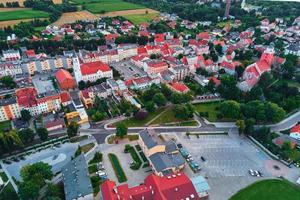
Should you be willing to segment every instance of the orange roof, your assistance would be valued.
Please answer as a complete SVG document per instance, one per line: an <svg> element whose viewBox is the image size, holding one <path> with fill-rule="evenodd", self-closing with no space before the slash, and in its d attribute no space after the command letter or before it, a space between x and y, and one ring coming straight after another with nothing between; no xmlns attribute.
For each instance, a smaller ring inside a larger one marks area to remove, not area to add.
<svg viewBox="0 0 300 200"><path fill-rule="evenodd" d="M300 133L300 124L295 126L290 130L290 133Z"/></svg>
<svg viewBox="0 0 300 200"><path fill-rule="evenodd" d="M71 97L69 93L70 92L65 92L67 91L60 93L61 102L63 103L66 102L71 101Z"/></svg>
<svg viewBox="0 0 300 200"><path fill-rule="evenodd" d="M86 63L81 64L81 71L82 75L86 75L98 73L96 72L100 71L104 72L111 71L111 69L108 65L103 63L104 62L98 61L94 62Z"/></svg>
<svg viewBox="0 0 300 200"><path fill-rule="evenodd" d="M185 84L176 82L177 83L172 83L170 84L172 88L176 90L176 91L183 92L181 93L189 91L189 89Z"/></svg>
<svg viewBox="0 0 300 200"><path fill-rule="evenodd" d="M66 70L62 69L61 69L57 71L55 75L55 76L59 83L63 83L66 79L70 79L73 80L73 78L70 73Z"/></svg>

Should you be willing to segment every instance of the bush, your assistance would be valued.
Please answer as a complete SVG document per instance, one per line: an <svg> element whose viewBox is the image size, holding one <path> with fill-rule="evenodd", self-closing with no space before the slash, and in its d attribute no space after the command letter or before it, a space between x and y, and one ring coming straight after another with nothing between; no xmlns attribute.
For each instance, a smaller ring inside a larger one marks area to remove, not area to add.
<svg viewBox="0 0 300 200"><path fill-rule="evenodd" d="M135 149L136 147L137 151L141 151L142 150L140 146L141 145L135 145Z"/></svg>
<svg viewBox="0 0 300 200"><path fill-rule="evenodd" d="M102 153L98 152L96 152L92 160L88 162L90 163L88 164L92 164L102 162L103 158L103 157Z"/></svg>
<svg viewBox="0 0 300 200"><path fill-rule="evenodd" d="M142 151L140 152L139 153L143 161L146 162L148 161L144 153Z"/></svg>
<svg viewBox="0 0 300 200"><path fill-rule="evenodd" d="M90 173L91 174L96 172L97 170L97 166L95 164L88 167L89 174Z"/></svg>
<svg viewBox="0 0 300 200"><path fill-rule="evenodd" d="M113 168L116 175L118 179L119 183L122 183L127 181L127 178L122 168L116 155L111 153L109 153L108 156Z"/></svg>
<svg viewBox="0 0 300 200"><path fill-rule="evenodd" d="M129 167L134 170L138 170L141 167L142 163L142 162L139 157L136 151L133 146L128 145L127 148L127 149L131 156L134 162L135 163L131 166ZM126 150L126 145L125 148Z"/></svg>

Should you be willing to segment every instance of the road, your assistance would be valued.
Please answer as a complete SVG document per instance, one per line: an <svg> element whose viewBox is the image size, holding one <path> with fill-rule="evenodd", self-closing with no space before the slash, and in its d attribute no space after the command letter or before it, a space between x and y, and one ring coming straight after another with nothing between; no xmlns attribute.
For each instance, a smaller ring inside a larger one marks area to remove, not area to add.
<svg viewBox="0 0 300 200"><path fill-rule="evenodd" d="M224 126L222 126L222 123L217 123L216 126L212 123L213 124L208 124L203 120L201 118L197 119L201 122L201 126L197 127L148 127L155 130L157 133L174 132L228 132L229 130L233 130L237 129L235 125L228 125L228 123L224 123ZM99 144L101 144L105 142L105 138L109 135L115 133L115 129L113 128L106 128L105 124L108 124L117 120L123 119L125 117L117 119L109 120L108 120L96 125L93 127L89 129L80 129L80 133L81 135L90 134L94 136ZM276 124L268 125L271 129L271 131L273 131L280 132L278 131L289 129L300 121L300 110L287 118ZM128 129L128 133L137 133L142 130L146 128L147 127L141 127L137 128L130 128Z"/></svg>

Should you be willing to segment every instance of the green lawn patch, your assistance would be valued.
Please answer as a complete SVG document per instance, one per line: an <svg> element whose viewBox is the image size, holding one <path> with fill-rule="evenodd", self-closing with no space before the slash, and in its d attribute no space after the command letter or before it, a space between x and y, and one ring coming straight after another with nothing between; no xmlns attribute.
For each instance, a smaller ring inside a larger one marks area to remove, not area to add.
<svg viewBox="0 0 300 200"><path fill-rule="evenodd" d="M150 13L146 14L146 13L144 14L129 15L123 16L127 19L133 23L137 25L141 24L142 23L147 22L147 23L152 21L154 18L158 16L158 14L154 13Z"/></svg>
<svg viewBox="0 0 300 200"><path fill-rule="evenodd" d="M130 145L125 145L125 150L124 150L127 154L127 152L130 153L131 156L134 162L130 167L130 168L134 170L138 170L141 167L142 163L142 162L139 157L134 147Z"/></svg>
<svg viewBox="0 0 300 200"><path fill-rule="evenodd" d="M111 12L118 11L126 10L141 9L145 8L144 6L136 4L120 1L113 1L111 2L95 3L85 4L87 10L93 13Z"/></svg>
<svg viewBox="0 0 300 200"><path fill-rule="evenodd" d="M257 182L256 182L245 188L241 190L229 199L232 200L260 200L258 199L265 200L293 200L297 199L297 196L300 197L300 188L293 184L285 180L265 180Z"/></svg>
<svg viewBox="0 0 300 200"><path fill-rule="evenodd" d="M168 109L167 111L162 114L151 123L151 125L158 125L175 126L193 126L197 125L197 122L193 120L185 120L187 121L180 119L176 118L174 113L172 109Z"/></svg>
<svg viewBox="0 0 300 200"><path fill-rule="evenodd" d="M219 102L214 102L204 103L194 104L194 106L196 110L201 116L203 115L208 120L212 122L216 122L217 121L217 117L218 113L219 113L217 109L221 102L217 101ZM209 116L205 116L205 115L209 114L207 115Z"/></svg>
<svg viewBox="0 0 300 200"><path fill-rule="evenodd" d="M11 122L9 121L2 121L4 122L0 122L0 131L12 130L11 129L13 128L11 126Z"/></svg>
<svg viewBox="0 0 300 200"><path fill-rule="evenodd" d="M96 152L92 160L89 161L89 164L95 164L101 162L102 162L103 158L103 157L102 153Z"/></svg>
<svg viewBox="0 0 300 200"><path fill-rule="evenodd" d="M42 18L47 18L49 17L49 13L42 11L27 9L25 10L19 10L11 11L1 12L0 19L0 21L17 20L25 19Z"/></svg>
<svg viewBox="0 0 300 200"><path fill-rule="evenodd" d="M125 174L117 157L115 154L109 153L108 156L114 170L115 174L116 175L119 182L120 183L126 182L127 180L127 178Z"/></svg>
<svg viewBox="0 0 300 200"><path fill-rule="evenodd" d="M94 164L89 166L88 167L89 174L93 174L93 173L97 172L97 166Z"/></svg>
<svg viewBox="0 0 300 200"><path fill-rule="evenodd" d="M113 144L116 140L128 139L130 141L134 141L139 139L139 135L127 135L122 138L120 138L114 135L113 135L108 138L108 142L109 144Z"/></svg>
<svg viewBox="0 0 300 200"><path fill-rule="evenodd" d="M158 115L164 111L166 109L162 108L160 109L159 109L153 112L149 113L147 117L145 119L141 120L137 119L134 117L126 119L122 121L118 122L112 125L115 126L119 123L123 123L128 127L140 127L144 126Z"/></svg>
<svg viewBox="0 0 300 200"><path fill-rule="evenodd" d="M95 145L94 143L91 143L81 146L81 151L85 153L86 153L92 149Z"/></svg>

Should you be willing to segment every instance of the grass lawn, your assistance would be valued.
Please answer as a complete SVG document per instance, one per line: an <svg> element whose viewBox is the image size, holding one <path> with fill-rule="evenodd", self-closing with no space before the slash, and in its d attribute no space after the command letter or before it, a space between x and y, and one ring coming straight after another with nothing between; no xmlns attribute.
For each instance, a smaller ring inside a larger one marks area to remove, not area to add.
<svg viewBox="0 0 300 200"><path fill-rule="evenodd" d="M99 3L95 3L87 4L85 5L87 10L93 13L100 13L104 11L106 12L110 12L126 10L140 9L145 8L144 6L136 4L120 1L105 1L107 2Z"/></svg>
<svg viewBox="0 0 300 200"><path fill-rule="evenodd" d="M81 147L82 152L86 153L92 149L95 145L94 143L90 143L82 146Z"/></svg>
<svg viewBox="0 0 300 200"><path fill-rule="evenodd" d="M128 119L126 119L120 122L118 122L115 124L112 125L115 126L119 123L123 123L128 127L138 127L145 126L146 123L150 121L159 114L163 112L166 109L159 109L153 112L148 114L148 116L143 120L139 120L133 117Z"/></svg>
<svg viewBox="0 0 300 200"><path fill-rule="evenodd" d="M169 109L161 115L150 124L153 125L159 125L182 126L193 126L197 125L197 122L191 119L191 120L184 121L176 118L172 109Z"/></svg>
<svg viewBox="0 0 300 200"><path fill-rule="evenodd" d="M42 11L33 10L29 9L25 9L27 10L19 10L11 11L1 12L0 19L0 21L15 20L26 19L41 18L45 18L49 17L49 13Z"/></svg>
<svg viewBox="0 0 300 200"><path fill-rule="evenodd" d="M127 178L116 155L111 153L109 153L108 156L113 168L119 182L120 183L126 182L127 180Z"/></svg>
<svg viewBox="0 0 300 200"><path fill-rule="evenodd" d="M158 14L154 13L150 13L146 14L142 14L130 15L123 16L127 19L133 23L137 25L138 25L144 22L149 22L156 17L157 17Z"/></svg>
<svg viewBox="0 0 300 200"><path fill-rule="evenodd" d="M203 113L207 112L209 116L204 118L212 122L218 121L217 120L218 111L216 109L220 104L220 102L210 102L208 103L204 103L194 104L194 106L197 112L199 113Z"/></svg>
<svg viewBox="0 0 300 200"><path fill-rule="evenodd" d="M9 121L2 121L4 122L0 122L0 131L11 130L12 129L11 124L11 122Z"/></svg>
<svg viewBox="0 0 300 200"><path fill-rule="evenodd" d="M265 200L293 200L298 199L297 196L300 197L300 188L287 181L283 180L263 180L265 181L260 181L253 184L241 190L229 199L232 200L260 200L258 199Z"/></svg>

